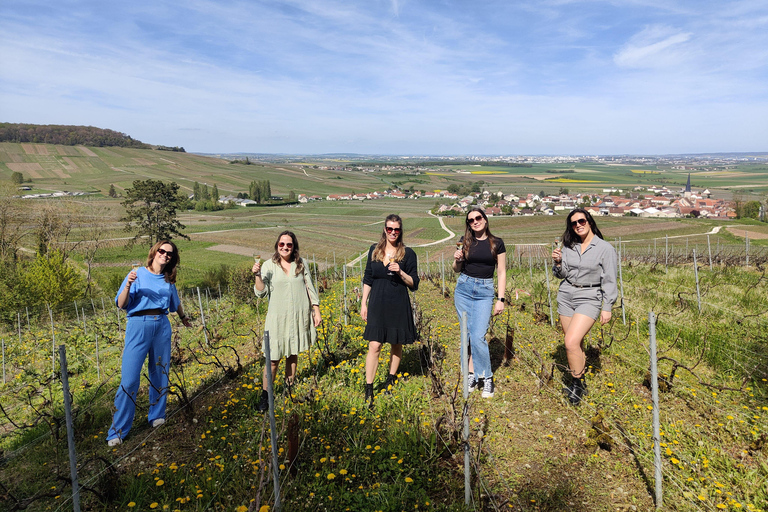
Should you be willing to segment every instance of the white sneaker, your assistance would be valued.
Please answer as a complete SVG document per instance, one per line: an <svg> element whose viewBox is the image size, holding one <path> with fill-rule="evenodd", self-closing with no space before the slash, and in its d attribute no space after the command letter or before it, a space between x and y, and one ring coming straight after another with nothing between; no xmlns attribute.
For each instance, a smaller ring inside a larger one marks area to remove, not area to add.
<svg viewBox="0 0 768 512"><path fill-rule="evenodd" d="M493 377L488 377L484 379L482 395L483 398L491 398L494 396L495 388Z"/></svg>
<svg viewBox="0 0 768 512"><path fill-rule="evenodd" d="M119 438L114 438L107 441L107 443L109 447L113 447L121 444L122 442L122 440L118 437Z"/></svg>
<svg viewBox="0 0 768 512"><path fill-rule="evenodd" d="M166 420L163 418L158 418L154 420L153 421L151 426L155 428L161 426L165 423Z"/></svg>

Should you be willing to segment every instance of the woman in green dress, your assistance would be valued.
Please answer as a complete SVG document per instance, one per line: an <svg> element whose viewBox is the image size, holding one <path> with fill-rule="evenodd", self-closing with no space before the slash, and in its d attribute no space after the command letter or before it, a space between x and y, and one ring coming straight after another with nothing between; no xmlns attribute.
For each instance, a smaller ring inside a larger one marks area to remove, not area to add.
<svg viewBox="0 0 768 512"><path fill-rule="evenodd" d="M275 252L271 259L261 264L257 262L253 265L254 281L254 290L257 297L268 297L269 303L265 324L265 331L269 333L269 343L272 375L274 379L280 360L286 358L285 378L288 385L292 384L296 371L298 354L309 349L316 339L316 329L321 323L318 294L311 280L311 275L300 256L298 240L292 231L283 231L275 243ZM263 388L258 408L262 412L268 410L267 375L265 366L263 376Z"/></svg>

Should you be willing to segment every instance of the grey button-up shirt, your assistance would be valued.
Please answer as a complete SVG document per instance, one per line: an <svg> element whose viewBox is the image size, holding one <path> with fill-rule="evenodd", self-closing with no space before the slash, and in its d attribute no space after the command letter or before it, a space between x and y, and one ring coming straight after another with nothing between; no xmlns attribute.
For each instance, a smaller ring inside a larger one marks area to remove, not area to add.
<svg viewBox="0 0 768 512"><path fill-rule="evenodd" d="M613 305L618 298L617 279L617 255L614 246L595 235L582 254L581 243L576 243L570 248L562 246L562 262L558 265L554 265L553 272L556 277L567 280L560 285L569 287L569 284L580 286L586 286L599 284L603 295L602 311L611 311Z"/></svg>

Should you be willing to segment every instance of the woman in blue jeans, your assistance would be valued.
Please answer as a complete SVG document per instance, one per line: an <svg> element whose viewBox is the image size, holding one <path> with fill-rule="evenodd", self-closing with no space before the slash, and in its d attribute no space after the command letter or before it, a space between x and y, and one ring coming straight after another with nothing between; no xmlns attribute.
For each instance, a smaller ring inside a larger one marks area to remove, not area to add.
<svg viewBox="0 0 768 512"><path fill-rule="evenodd" d="M184 314L175 285L179 255L174 243L164 240L158 242L150 249L145 266L128 272L115 298L116 305L127 312L126 337L122 360L121 382L116 394L113 421L107 436L108 446L115 446L121 443L130 430L134 418L141 371L145 360L149 357L148 372L150 384L148 421L155 428L165 423L172 331L167 315L176 312L185 326L189 327L191 323Z"/></svg>
<svg viewBox="0 0 768 512"><path fill-rule="evenodd" d="M491 234L486 213L480 208L476 207L467 212L465 233L459 242L461 244L455 253L452 267L455 272L461 272L454 294L454 302L460 322L463 312L467 312L467 327L470 345L469 366L469 387L470 391L482 386L482 398L493 398L495 388L488 344L484 338L488 329L491 315L499 315L504 309L506 284L505 247L503 240ZM494 290L494 271L498 272L498 294Z"/></svg>

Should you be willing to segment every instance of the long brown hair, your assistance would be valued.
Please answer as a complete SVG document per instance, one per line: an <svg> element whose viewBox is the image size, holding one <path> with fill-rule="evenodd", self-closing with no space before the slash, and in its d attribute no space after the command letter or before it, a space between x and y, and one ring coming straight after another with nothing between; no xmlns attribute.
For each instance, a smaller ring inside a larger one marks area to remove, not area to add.
<svg viewBox="0 0 768 512"><path fill-rule="evenodd" d="M296 263L296 268L295 275L301 274L304 270L304 264L302 258L300 257L299 246L297 238L293 232L286 230L279 234L274 246L275 251L271 259L276 264L280 265L281 256L278 251L278 244L283 235L287 235L291 237L293 245L291 254L288 261Z"/></svg>
<svg viewBox="0 0 768 512"><path fill-rule="evenodd" d="M396 252L391 261L401 262L405 256L405 245L403 242L403 236L404 232L402 220L400 216L396 214L391 214L386 217L380 238L372 254L372 261L383 261L386 252L385 248L387 243L386 230L386 226L387 222L398 222L400 227L400 232L394 244L396 248Z"/></svg>
<svg viewBox="0 0 768 512"><path fill-rule="evenodd" d="M178 250L174 243L168 240L162 240L153 245L148 254L146 263L146 267L151 267L153 261L158 251L162 246L167 244L172 246L173 252L169 261L164 267L162 272L166 282L173 284L176 282L177 270L176 266L180 263L180 258Z"/></svg>
<svg viewBox="0 0 768 512"><path fill-rule="evenodd" d="M485 232L489 241L492 257L495 259L497 255L497 238L491 233L488 221L488 218L483 209L479 207L475 207L468 211L465 220L465 231L462 251L463 249L464 259L468 258L470 247L471 247L477 244L477 239L469 221L469 215L473 212L479 212L485 220L486 223Z"/></svg>

